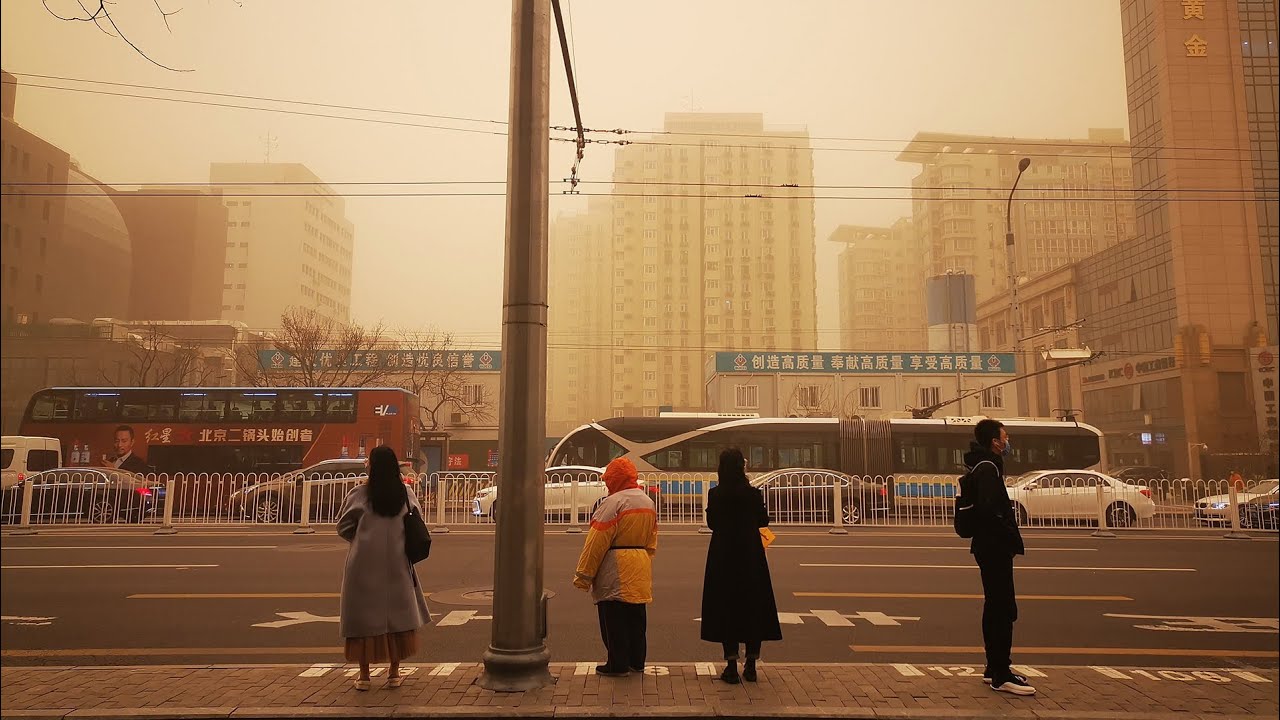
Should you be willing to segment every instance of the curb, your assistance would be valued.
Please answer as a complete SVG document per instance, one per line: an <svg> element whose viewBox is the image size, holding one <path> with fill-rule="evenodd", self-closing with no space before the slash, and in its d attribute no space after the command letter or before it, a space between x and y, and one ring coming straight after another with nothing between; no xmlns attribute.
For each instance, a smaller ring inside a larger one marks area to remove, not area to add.
<svg viewBox="0 0 1280 720"><path fill-rule="evenodd" d="M384 718L627 718L631 720L708 717L725 719L790 718L821 720L922 720L934 718L991 718L994 711L947 709L879 709L855 707L808 708L758 708L735 704L716 706L631 707L605 706L564 707L552 706L473 706L469 707L389 706L131 708L62 709L3 712L5 718L15 720L128 720L134 718L168 718L174 720L286 720L305 717ZM997 710L999 717L1035 720L1252 720L1254 716L1187 713L1112 712L1023 710Z"/></svg>

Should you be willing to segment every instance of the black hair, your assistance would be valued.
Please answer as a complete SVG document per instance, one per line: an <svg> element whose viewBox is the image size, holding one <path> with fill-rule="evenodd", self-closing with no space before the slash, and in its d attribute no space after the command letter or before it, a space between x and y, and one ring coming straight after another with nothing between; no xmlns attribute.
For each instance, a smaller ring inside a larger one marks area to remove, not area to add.
<svg viewBox="0 0 1280 720"><path fill-rule="evenodd" d="M988 418L978 422L974 432L977 443L982 447L986 449L990 449L993 442L1000 437L1001 431L1005 426L1000 421Z"/></svg>
<svg viewBox="0 0 1280 720"><path fill-rule="evenodd" d="M369 457L369 468L368 491L370 506L376 514L386 517L393 517L399 514L407 502L407 490L401 477L398 459L393 449L382 444L371 451Z"/></svg>
<svg viewBox="0 0 1280 720"><path fill-rule="evenodd" d="M131 439L135 438L135 432L132 426L123 424L116 427L114 432L118 433L123 431L128 433Z"/></svg>
<svg viewBox="0 0 1280 720"><path fill-rule="evenodd" d="M719 455L718 476L718 481L721 486L728 485L747 485L748 481L745 472L745 458L742 452L736 448L728 448Z"/></svg>

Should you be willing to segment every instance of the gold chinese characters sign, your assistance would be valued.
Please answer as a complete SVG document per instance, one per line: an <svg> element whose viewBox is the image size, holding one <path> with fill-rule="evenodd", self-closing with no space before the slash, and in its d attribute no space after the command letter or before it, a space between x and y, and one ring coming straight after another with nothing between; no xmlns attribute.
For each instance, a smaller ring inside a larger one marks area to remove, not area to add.
<svg viewBox="0 0 1280 720"><path fill-rule="evenodd" d="M1197 20L1202 22L1206 19L1205 14L1205 0L1181 0L1184 20ZM1184 43L1187 57L1208 57L1208 42L1197 33L1193 33Z"/></svg>

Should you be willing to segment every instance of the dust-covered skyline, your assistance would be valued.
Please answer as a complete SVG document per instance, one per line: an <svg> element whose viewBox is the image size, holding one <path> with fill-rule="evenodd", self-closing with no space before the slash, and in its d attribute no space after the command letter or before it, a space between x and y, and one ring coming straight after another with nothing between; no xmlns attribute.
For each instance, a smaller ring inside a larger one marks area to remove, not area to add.
<svg viewBox="0 0 1280 720"><path fill-rule="evenodd" d="M36 2L1 5L2 66L20 80L17 122L66 150L100 181L119 186L208 180L210 162L274 161L303 163L344 195L356 230L352 314L358 322L447 329L469 344L498 344L500 324L510 9L505 1L464 4L381 3L370 8L342 2L172 2L169 31L152 3L121 4L114 11L121 27L152 59L190 72L164 71L90 24L59 21ZM814 140L815 185L908 186L917 168L893 159L918 130L1020 137L1085 137L1090 127L1128 127L1118 3L1108 0L1077 2L991 0L966 3L915 0L907 3L805 2L783 6L760 2L566 3L584 124L593 128L660 129L667 111L761 112L769 126L805 126L813 137L866 138L872 141ZM840 224L886 225L911 211L907 193L868 191L816 203L819 345L828 346L839 338L835 258L841 247L825 241ZM614 150L608 145L589 146L581 169L583 195L610 192ZM412 113L396 114L31 78L31 74ZM574 124L558 56L552 66L552 123ZM569 176L572 145L552 143L552 181ZM586 197L553 196L551 215L585 210ZM51 9L73 15L78 4L50 1ZM139 96L178 98L189 102L158 101ZM70 92L35 85L75 86Z"/></svg>

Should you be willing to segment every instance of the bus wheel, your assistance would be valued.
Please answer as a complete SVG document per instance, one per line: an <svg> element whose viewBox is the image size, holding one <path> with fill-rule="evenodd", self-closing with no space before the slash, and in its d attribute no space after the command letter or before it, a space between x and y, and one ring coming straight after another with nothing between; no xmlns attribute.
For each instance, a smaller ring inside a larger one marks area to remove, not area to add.
<svg viewBox="0 0 1280 720"><path fill-rule="evenodd" d="M848 525L857 525L863 523L863 516L859 502L848 502L844 508L842 515L843 524Z"/></svg>
<svg viewBox="0 0 1280 720"><path fill-rule="evenodd" d="M1015 504L1014 507L1019 527L1028 525L1030 520L1028 512L1024 506L1020 504Z"/></svg>
<svg viewBox="0 0 1280 720"><path fill-rule="evenodd" d="M282 518L282 507L280 499L278 495L271 493L267 493L260 498L255 505L253 517L255 522L266 523L278 523Z"/></svg>

